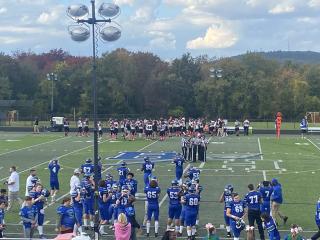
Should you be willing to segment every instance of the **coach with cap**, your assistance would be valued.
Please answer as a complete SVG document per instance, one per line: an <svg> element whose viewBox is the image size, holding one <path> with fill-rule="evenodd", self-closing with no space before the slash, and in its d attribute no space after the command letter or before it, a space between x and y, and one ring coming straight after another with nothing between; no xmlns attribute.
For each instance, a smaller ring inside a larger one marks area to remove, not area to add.
<svg viewBox="0 0 320 240"><path fill-rule="evenodd" d="M70 180L70 195L79 185L80 187L80 181L79 177L81 173L80 168L79 170L78 168L74 170L74 173Z"/></svg>

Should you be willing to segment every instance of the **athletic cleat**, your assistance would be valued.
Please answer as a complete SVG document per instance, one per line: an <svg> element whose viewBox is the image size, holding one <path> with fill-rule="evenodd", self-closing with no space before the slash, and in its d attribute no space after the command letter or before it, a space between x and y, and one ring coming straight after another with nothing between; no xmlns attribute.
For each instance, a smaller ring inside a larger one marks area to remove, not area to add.
<svg viewBox="0 0 320 240"><path fill-rule="evenodd" d="M231 238L232 236L230 232L227 233L227 238Z"/></svg>
<svg viewBox="0 0 320 240"><path fill-rule="evenodd" d="M159 237L158 236L158 233L155 233L155 238Z"/></svg>
<svg viewBox="0 0 320 240"><path fill-rule="evenodd" d="M149 232L148 234L147 232L146 237L148 237L149 239L150 235Z"/></svg>
<svg viewBox="0 0 320 240"><path fill-rule="evenodd" d="M284 224L285 225L288 219L288 217L286 215L283 220Z"/></svg>

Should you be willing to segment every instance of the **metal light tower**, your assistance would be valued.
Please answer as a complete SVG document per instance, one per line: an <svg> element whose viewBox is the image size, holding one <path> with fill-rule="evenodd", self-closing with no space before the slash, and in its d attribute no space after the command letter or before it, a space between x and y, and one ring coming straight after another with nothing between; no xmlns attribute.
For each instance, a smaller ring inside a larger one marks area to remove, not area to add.
<svg viewBox="0 0 320 240"><path fill-rule="evenodd" d="M216 69L212 67L209 69L210 77L212 78L216 78L214 77L218 78L222 78L223 74L222 75L223 71L222 69Z"/></svg>
<svg viewBox="0 0 320 240"><path fill-rule="evenodd" d="M86 41L90 36L90 24L92 28L92 68L93 99L94 132L94 168L95 190L95 202L94 206L95 214L95 225L94 229L95 233L95 239L99 239L99 221L98 198L97 192L98 188L97 175L98 177L98 138L97 115L97 93L96 70L96 58L97 52L96 52L98 37L99 36L102 41L109 42L118 40L121 36L121 30L119 24L118 24L112 20L116 18L120 15L120 9L118 5L111 3L102 3L98 11L101 19L96 18L95 0L90 0L91 4L91 17L89 17L89 10L87 6L80 4L68 6L67 15L77 24L70 25L68 28L69 33L73 41L81 42ZM116 26L112 26L113 23Z"/></svg>
<svg viewBox="0 0 320 240"><path fill-rule="evenodd" d="M54 104L53 98L54 98L53 90L54 86L54 81L57 81L58 79L58 75L53 73L48 73L47 76L47 80L50 81L51 81L51 117L53 116Z"/></svg>

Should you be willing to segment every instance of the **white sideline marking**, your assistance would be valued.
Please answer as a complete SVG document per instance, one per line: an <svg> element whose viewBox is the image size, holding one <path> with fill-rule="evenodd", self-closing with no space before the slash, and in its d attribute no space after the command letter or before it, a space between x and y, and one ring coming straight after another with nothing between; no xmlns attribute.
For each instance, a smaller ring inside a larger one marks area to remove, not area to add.
<svg viewBox="0 0 320 240"><path fill-rule="evenodd" d="M22 148L13 150L11 151L0 154L0 156L1 156L15 152L18 152L19 151L28 149L39 146L50 143L58 141L64 139L66 139L66 137L63 137L50 141L34 145Z"/></svg>
<svg viewBox="0 0 320 240"><path fill-rule="evenodd" d="M61 158L77 152L79 152L83 150L93 146L94 145L89 145L89 146L79 149L73 151L57 157L57 158ZM36 165L24 170L23 170L18 173L23 173L29 171L34 168L36 168L45 164L48 164L50 161L50 160ZM0 179L0 181L2 181L8 178L7 176L6 178L4 178ZM101 142L103 143L107 141L108 140Z"/></svg>
<svg viewBox="0 0 320 240"><path fill-rule="evenodd" d="M280 169L279 165L277 161L274 161L274 166L276 170L279 170Z"/></svg>
<svg viewBox="0 0 320 240"><path fill-rule="evenodd" d="M262 150L260 140L260 138L258 138L258 141L259 151L261 155L260 154L260 159L263 160Z"/></svg>
<svg viewBox="0 0 320 240"><path fill-rule="evenodd" d="M318 147L314 142L313 142L309 139L307 138L305 139L308 141L320 151L319 145Z"/></svg>
<svg viewBox="0 0 320 240"><path fill-rule="evenodd" d="M205 164L205 162L202 162L199 166L199 168L203 168Z"/></svg>
<svg viewBox="0 0 320 240"><path fill-rule="evenodd" d="M263 174L263 178L265 182L267 179L266 175L266 171L264 170L262 172Z"/></svg>

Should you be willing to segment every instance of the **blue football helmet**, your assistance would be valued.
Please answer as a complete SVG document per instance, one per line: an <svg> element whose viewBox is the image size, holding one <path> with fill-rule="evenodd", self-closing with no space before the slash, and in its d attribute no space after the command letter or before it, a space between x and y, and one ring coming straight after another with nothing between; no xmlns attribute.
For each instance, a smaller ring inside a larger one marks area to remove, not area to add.
<svg viewBox="0 0 320 240"><path fill-rule="evenodd" d="M127 164L124 160L121 164L121 166L126 166Z"/></svg>
<svg viewBox="0 0 320 240"><path fill-rule="evenodd" d="M93 161L89 158L84 161L87 163L91 163Z"/></svg>
<svg viewBox="0 0 320 240"><path fill-rule="evenodd" d="M193 185L192 185L188 188L188 192L191 193L195 193L196 191L196 187Z"/></svg>
<svg viewBox="0 0 320 240"><path fill-rule="evenodd" d="M148 156L145 156L144 159L145 162L149 162L150 160Z"/></svg>
<svg viewBox="0 0 320 240"><path fill-rule="evenodd" d="M179 184L180 183L176 180L172 180L171 183L172 186L178 186Z"/></svg>
<svg viewBox="0 0 320 240"><path fill-rule="evenodd" d="M42 195L47 198L48 197L50 196L50 191L46 189L44 189L41 191L41 195Z"/></svg>

